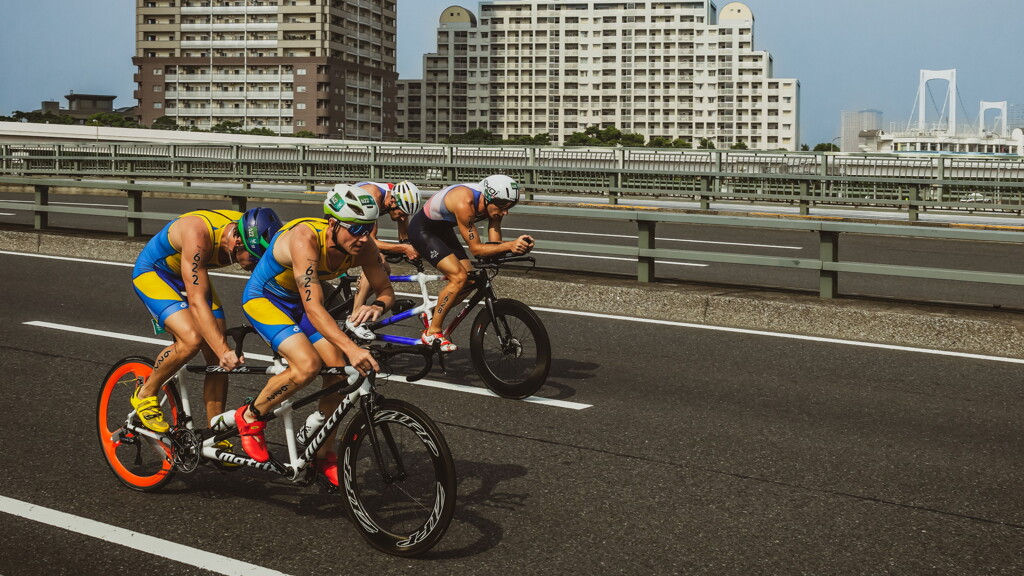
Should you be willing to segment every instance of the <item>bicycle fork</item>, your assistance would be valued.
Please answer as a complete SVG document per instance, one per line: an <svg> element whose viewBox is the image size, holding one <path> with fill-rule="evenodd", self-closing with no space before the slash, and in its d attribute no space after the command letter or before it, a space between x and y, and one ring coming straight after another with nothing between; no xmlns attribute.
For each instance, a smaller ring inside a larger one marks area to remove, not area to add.
<svg viewBox="0 0 1024 576"><path fill-rule="evenodd" d="M389 485L396 481L404 480L407 475L392 433L386 423L381 424L378 432L374 420L373 400L369 398L363 398L362 409L368 423L367 435L377 463L378 469L385 484ZM387 444L397 473L392 475L388 468L380 443L381 435Z"/></svg>

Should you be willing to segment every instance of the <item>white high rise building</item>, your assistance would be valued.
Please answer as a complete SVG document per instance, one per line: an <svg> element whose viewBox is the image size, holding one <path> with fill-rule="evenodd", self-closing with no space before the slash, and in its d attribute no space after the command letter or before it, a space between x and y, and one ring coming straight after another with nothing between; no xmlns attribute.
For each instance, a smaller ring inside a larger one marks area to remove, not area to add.
<svg viewBox="0 0 1024 576"><path fill-rule="evenodd" d="M696 147L705 137L721 149L741 142L754 149L799 149L799 80L773 78L772 59L767 52L754 50L754 18L749 8L740 2L729 3L719 12L711 0L669 1L665 0L611 1L492 0L481 2L479 18L468 9L453 5L441 14L437 35L437 52L424 56L424 78L398 81L398 134L411 140L433 142L481 128L504 138L549 133L556 144L592 125L609 126L650 137L683 138Z"/></svg>

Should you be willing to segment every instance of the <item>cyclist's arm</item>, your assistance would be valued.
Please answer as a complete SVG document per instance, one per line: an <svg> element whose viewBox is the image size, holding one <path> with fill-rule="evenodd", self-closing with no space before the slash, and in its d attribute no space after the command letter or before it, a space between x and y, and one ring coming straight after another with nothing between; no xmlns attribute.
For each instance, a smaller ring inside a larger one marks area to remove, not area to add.
<svg viewBox="0 0 1024 576"><path fill-rule="evenodd" d="M376 298L372 304L362 306L358 309L354 309L350 321L354 324L378 320L383 312L391 308L395 299L395 294L387 273L382 264L378 252L367 244L360 252L355 263L362 267L362 276L367 279L371 293L376 294Z"/></svg>
<svg viewBox="0 0 1024 576"><path fill-rule="evenodd" d="M366 350L359 347L340 329L323 305L324 295L317 273L320 254L320 248L315 233L307 228L300 227L293 230L289 235L288 245L296 287L305 312L313 326L320 334L343 353L351 364L363 374L369 366L378 371L379 367Z"/></svg>
<svg viewBox="0 0 1024 576"><path fill-rule="evenodd" d="M226 369L232 369L241 361L228 344L224 333L220 330L207 297L211 292L210 280L206 266L214 255L216 247L211 244L206 227L199 218L194 216L185 218L176 223L178 237L181 247L181 272L189 307L201 335L220 361L220 365Z"/></svg>
<svg viewBox="0 0 1024 576"><path fill-rule="evenodd" d="M412 260L417 258L418 254L411 244L395 243L382 240L378 238L379 224L375 224L371 237L379 252L388 253L401 254ZM400 227L400 238L402 235L401 224ZM407 239L407 232L405 236Z"/></svg>
<svg viewBox="0 0 1024 576"><path fill-rule="evenodd" d="M472 192L466 189L469 194L469 201L459 203L453 212L456 217L459 230L473 256L477 258L483 258L503 253L512 250L513 242L501 242L500 227L496 243L485 243L481 238L473 220L476 213L472 200ZM488 237L492 237L490 231Z"/></svg>

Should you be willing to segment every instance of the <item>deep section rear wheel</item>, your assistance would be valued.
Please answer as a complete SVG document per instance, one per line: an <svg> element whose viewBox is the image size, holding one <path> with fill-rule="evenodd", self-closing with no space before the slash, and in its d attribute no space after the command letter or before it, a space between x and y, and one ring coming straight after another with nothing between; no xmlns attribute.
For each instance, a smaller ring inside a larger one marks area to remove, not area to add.
<svg viewBox="0 0 1024 576"><path fill-rule="evenodd" d="M152 362L148 358L130 357L118 361L104 379L98 396L97 417L98 435L104 458L113 472L123 484L135 490L150 491L158 489L171 480L174 470L172 449L156 439L138 432L130 427L143 428L140 419L134 413L130 399L136 387L152 373ZM157 393L165 419L172 427L176 425L180 416L180 401L174 387L166 385Z"/></svg>
<svg viewBox="0 0 1024 576"><path fill-rule="evenodd" d="M533 395L545 382L550 369L551 353L549 337L541 320L526 304L512 299L498 299L493 304L494 318L486 307L474 318L470 335L470 346L473 365L487 387L500 396L508 398L519 399Z"/></svg>
<svg viewBox="0 0 1024 576"><path fill-rule="evenodd" d="M365 412L360 411L347 428L341 444L341 479L344 487L342 495L350 517L365 539L378 550L398 556L413 556L427 551L439 541L445 532L454 513L456 498L456 477L454 463L449 449L437 426L419 409L405 402L390 399L378 401L373 415L374 429L378 452L371 441ZM378 453L383 463L383 473L378 461Z"/></svg>

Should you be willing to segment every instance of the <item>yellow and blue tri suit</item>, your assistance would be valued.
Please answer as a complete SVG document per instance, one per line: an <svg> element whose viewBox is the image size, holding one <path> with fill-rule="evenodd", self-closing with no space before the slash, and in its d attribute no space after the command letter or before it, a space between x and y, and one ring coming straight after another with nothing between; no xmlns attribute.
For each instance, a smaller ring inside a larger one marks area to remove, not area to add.
<svg viewBox="0 0 1024 576"><path fill-rule="evenodd" d="M276 243L287 231L299 226L309 226L317 235L320 251L316 274L319 281L328 281L339 277L355 264L355 256L349 255L343 260L338 268L328 268L327 237L329 229L328 220L315 218L302 218L287 222L274 237L265 254L258 263L246 285L243 294L243 312L261 337L276 351L281 342L293 335L302 332L314 343L322 339L322 335L314 328L305 313L293 270L277 262L273 255Z"/></svg>
<svg viewBox="0 0 1024 576"><path fill-rule="evenodd" d="M167 318L173 314L188 307L182 275L182 255L180 249L171 244L168 235L171 226L183 217L199 216L206 224L215 258L225 231L242 217L242 212L227 210L198 210L183 214L170 222L147 243L137 259L133 272L133 285L136 292L162 329ZM226 318L218 297L211 284L207 298L215 318ZM225 267L232 262L208 262L203 268L212 269Z"/></svg>

